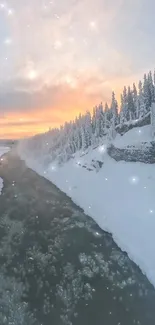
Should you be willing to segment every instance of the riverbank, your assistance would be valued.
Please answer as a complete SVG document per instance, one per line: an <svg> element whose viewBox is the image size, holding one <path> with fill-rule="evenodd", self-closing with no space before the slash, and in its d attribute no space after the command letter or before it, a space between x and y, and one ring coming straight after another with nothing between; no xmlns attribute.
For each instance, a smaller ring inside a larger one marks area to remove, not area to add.
<svg viewBox="0 0 155 325"><path fill-rule="evenodd" d="M36 148L27 149L24 153L24 146L20 154L26 162L28 166L52 182L70 197L78 205L84 209L85 213L92 217L99 225L103 229L111 233L115 241L123 251L126 251L131 259L136 263L147 276L150 281L155 287L155 266L154 251L155 241L154 237L155 219L155 204L154 200L155 186L155 165L138 162L134 162L116 161L108 156L106 144L104 141L101 145L95 148L90 148L86 151L77 153L66 163L59 167L56 161L47 164L45 156L40 155ZM131 146L131 154L132 152L132 145L138 149L145 143L145 148L150 146L151 142L151 129L148 125L140 128L135 128L121 136L117 137L113 144L123 149Z"/></svg>

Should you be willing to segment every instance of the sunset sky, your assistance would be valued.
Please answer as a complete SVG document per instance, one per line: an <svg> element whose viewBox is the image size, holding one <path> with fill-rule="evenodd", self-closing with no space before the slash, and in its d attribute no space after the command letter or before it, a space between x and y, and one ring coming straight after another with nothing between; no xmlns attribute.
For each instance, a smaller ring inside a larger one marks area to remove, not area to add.
<svg viewBox="0 0 155 325"><path fill-rule="evenodd" d="M123 86L136 82L143 77L143 73L155 67L155 39L154 34L155 24L154 20L155 6L155 0L55 0L51 1L45 0L8 0L0 3L0 138L19 138L46 131L50 127L58 126L67 120L73 119L80 112L90 110L96 104L110 100L112 89L119 95Z"/></svg>

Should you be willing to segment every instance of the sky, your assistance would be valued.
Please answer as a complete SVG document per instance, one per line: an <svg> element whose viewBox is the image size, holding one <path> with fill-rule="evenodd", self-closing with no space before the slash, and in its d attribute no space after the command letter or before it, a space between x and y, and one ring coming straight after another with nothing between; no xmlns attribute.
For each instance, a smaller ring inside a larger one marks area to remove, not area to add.
<svg viewBox="0 0 155 325"><path fill-rule="evenodd" d="M114 90L118 98L123 86L136 82L143 77L143 73L155 68L154 57L155 49L154 22L155 0L40 0L9 0L0 3L0 138L17 138L30 136L40 132L44 132L53 127L58 127L66 121L74 119L80 113L90 110L96 105L102 102L110 101L112 89Z"/></svg>

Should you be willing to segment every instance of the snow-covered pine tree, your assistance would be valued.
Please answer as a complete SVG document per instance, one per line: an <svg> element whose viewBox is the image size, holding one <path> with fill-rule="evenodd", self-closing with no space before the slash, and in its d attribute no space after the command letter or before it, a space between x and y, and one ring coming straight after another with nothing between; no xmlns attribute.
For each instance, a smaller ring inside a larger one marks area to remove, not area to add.
<svg viewBox="0 0 155 325"><path fill-rule="evenodd" d="M150 103L152 104L155 100L155 88L153 83L152 72L150 71L148 75L148 82L150 97Z"/></svg>
<svg viewBox="0 0 155 325"><path fill-rule="evenodd" d="M103 137L106 133L105 130L105 113L103 108L103 104L101 102L102 107L101 108L101 123L100 121L101 127L101 135L99 136Z"/></svg>
<svg viewBox="0 0 155 325"><path fill-rule="evenodd" d="M95 134L96 124L96 107L93 107L92 121L92 133Z"/></svg>
<svg viewBox="0 0 155 325"><path fill-rule="evenodd" d="M138 88L138 118L142 118L147 112L145 101L144 93L143 90L143 86L141 81L139 81Z"/></svg>
<svg viewBox="0 0 155 325"><path fill-rule="evenodd" d="M123 122L129 121L129 116L128 103L128 99L126 85L123 90L123 105L122 109L123 115Z"/></svg>
<svg viewBox="0 0 155 325"><path fill-rule="evenodd" d="M95 135L97 139L100 137L100 112L99 107L96 107L96 122Z"/></svg>
<svg viewBox="0 0 155 325"><path fill-rule="evenodd" d="M155 137L155 102L153 102L151 106L151 129L153 140Z"/></svg>
<svg viewBox="0 0 155 325"><path fill-rule="evenodd" d="M132 118L137 119L138 119L138 113L139 115L138 110L138 98L137 89L135 85L135 83L133 83L133 89L132 93L133 91L133 96L134 110L134 117Z"/></svg>
<svg viewBox="0 0 155 325"><path fill-rule="evenodd" d="M105 134L109 133L108 132L109 127L110 129L110 115L109 111L110 111L107 103L105 103L104 118L104 126Z"/></svg>
<svg viewBox="0 0 155 325"><path fill-rule="evenodd" d="M91 116L90 112L87 111L84 117L84 121L85 135L86 143L86 147L89 147L91 145L92 133L92 127Z"/></svg>
<svg viewBox="0 0 155 325"><path fill-rule="evenodd" d="M86 138L85 129L84 123L82 123L80 130L82 142L82 150L86 150L87 146Z"/></svg>
<svg viewBox="0 0 155 325"><path fill-rule="evenodd" d="M133 121L135 116L134 107L135 109L134 105L133 94L130 88L130 86L128 86L127 103L128 101L128 115L126 115L130 117L129 118L130 122L132 119Z"/></svg>
<svg viewBox="0 0 155 325"><path fill-rule="evenodd" d="M117 99L116 101L114 90L112 93L111 107L112 119L112 123L115 128L116 123L117 125L118 117L118 106Z"/></svg>
<svg viewBox="0 0 155 325"><path fill-rule="evenodd" d="M99 133L99 137L103 137L104 133L105 135L104 125L105 124L104 117L104 115L103 106L102 101L98 107L98 111L99 125L99 130L100 128Z"/></svg>
<svg viewBox="0 0 155 325"><path fill-rule="evenodd" d="M104 115L102 102L100 105L95 108L95 112L93 112L93 120L92 118L93 125L93 130L94 128L94 124L95 126L95 135L96 139L98 139L103 136L104 132Z"/></svg>
<svg viewBox="0 0 155 325"><path fill-rule="evenodd" d="M144 76L144 81L143 85L144 101L147 113L150 109L151 107L151 95L149 86L149 82L147 77L145 73Z"/></svg>
<svg viewBox="0 0 155 325"><path fill-rule="evenodd" d="M123 96L121 93L121 100L120 109L119 116L120 124L123 125L124 119L124 114L123 116L124 112L123 109L124 105Z"/></svg>
<svg viewBox="0 0 155 325"><path fill-rule="evenodd" d="M113 139L115 136L115 126L117 125L118 121L118 105L117 101L115 97L115 93L113 91L112 93L111 108L110 108L112 116L111 121L111 135Z"/></svg>

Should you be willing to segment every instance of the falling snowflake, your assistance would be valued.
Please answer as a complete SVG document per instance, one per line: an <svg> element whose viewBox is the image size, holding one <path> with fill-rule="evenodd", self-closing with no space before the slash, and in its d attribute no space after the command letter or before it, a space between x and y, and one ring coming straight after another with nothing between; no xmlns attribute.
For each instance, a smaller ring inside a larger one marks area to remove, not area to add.
<svg viewBox="0 0 155 325"><path fill-rule="evenodd" d="M1 3L0 6L1 9L4 9L5 8L5 4L3 3Z"/></svg>
<svg viewBox="0 0 155 325"><path fill-rule="evenodd" d="M12 16L14 13L13 9L9 9L8 12L8 16Z"/></svg>
<svg viewBox="0 0 155 325"><path fill-rule="evenodd" d="M92 30L96 30L97 29L97 25L95 21L91 21L89 24L90 29Z"/></svg>
<svg viewBox="0 0 155 325"><path fill-rule="evenodd" d="M7 38L6 40L5 38L4 44L6 45L10 45L12 42L13 41L9 38Z"/></svg>
<svg viewBox="0 0 155 325"><path fill-rule="evenodd" d="M98 151L101 153L106 153L106 148L107 150L106 145L103 145L99 147Z"/></svg>
<svg viewBox="0 0 155 325"><path fill-rule="evenodd" d="M133 176L129 178L129 182L132 184L138 184L139 180L140 179L136 176Z"/></svg>

